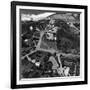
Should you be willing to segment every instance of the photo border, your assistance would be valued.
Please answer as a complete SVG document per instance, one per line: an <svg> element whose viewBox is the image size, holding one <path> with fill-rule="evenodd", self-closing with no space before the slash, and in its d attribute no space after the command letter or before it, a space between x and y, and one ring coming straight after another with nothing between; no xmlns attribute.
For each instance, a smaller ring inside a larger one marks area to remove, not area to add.
<svg viewBox="0 0 90 90"><path fill-rule="evenodd" d="M56 86L61 86L70 85L74 85L87 84L88 80L87 81L88 77L87 79L88 75L87 68L88 67L87 64L87 38L88 40L87 36L87 32L88 34L87 29L88 24L87 21L87 12L88 14L87 8L88 8L87 6L79 5L74 5L64 4L60 4L44 3L38 3L30 2L26 2L12 1L11 4L11 87L12 89L17 88L26 88L37 87L41 87ZM60 8L70 8L79 9L83 9L84 11L84 20L85 18L84 22L85 20L84 25L84 37L85 35L84 40L84 52L85 50L84 55L84 60L85 62L84 67L85 65L84 70L84 81L80 81L68 82L59 82L51 83L35 84L27 84L17 85L16 79L17 79L16 59L16 6L34 6L45 7Z"/></svg>

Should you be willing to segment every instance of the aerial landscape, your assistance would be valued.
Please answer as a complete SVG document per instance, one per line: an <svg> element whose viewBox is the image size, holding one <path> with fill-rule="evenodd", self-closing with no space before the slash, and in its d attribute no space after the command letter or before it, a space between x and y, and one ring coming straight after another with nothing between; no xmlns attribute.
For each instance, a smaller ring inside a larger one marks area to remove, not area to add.
<svg viewBox="0 0 90 90"><path fill-rule="evenodd" d="M59 11L58 12L52 11L42 11L28 10L26 11L22 9L20 15L21 19L20 20L20 58L20 78L39 78L58 77L65 77L76 76L80 76L80 13L75 12L71 12Z"/></svg>

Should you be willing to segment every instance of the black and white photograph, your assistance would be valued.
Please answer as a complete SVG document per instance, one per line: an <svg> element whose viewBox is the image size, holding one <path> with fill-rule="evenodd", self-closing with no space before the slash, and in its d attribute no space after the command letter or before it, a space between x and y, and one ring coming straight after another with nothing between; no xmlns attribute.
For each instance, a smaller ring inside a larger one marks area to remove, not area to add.
<svg viewBox="0 0 90 90"><path fill-rule="evenodd" d="M63 8L63 6L59 7L58 5L59 8L55 7L53 7L54 5L53 4L51 8L47 3L47 7L44 5L43 7L40 3L41 6L39 6L31 4L31 6L20 6L16 4L17 5L16 10L16 67L16 85L28 85L35 84L56 83L60 83L58 84L66 82L66 83L75 82L82 82L80 83L81 85L84 80L85 82L85 69L85 52L85 44L84 46L85 41L84 40L85 36L84 32L85 26L85 9L80 8L80 10L77 5L77 8Z"/></svg>
<svg viewBox="0 0 90 90"><path fill-rule="evenodd" d="M21 8L20 13L21 11L20 16L21 17L20 22L21 27L20 30L20 40L21 38L20 45L20 67L20 78L40 78L57 77L62 77L79 76L80 74L80 13L74 12L67 12L63 11L53 12L46 11L32 10L22 10Z"/></svg>

